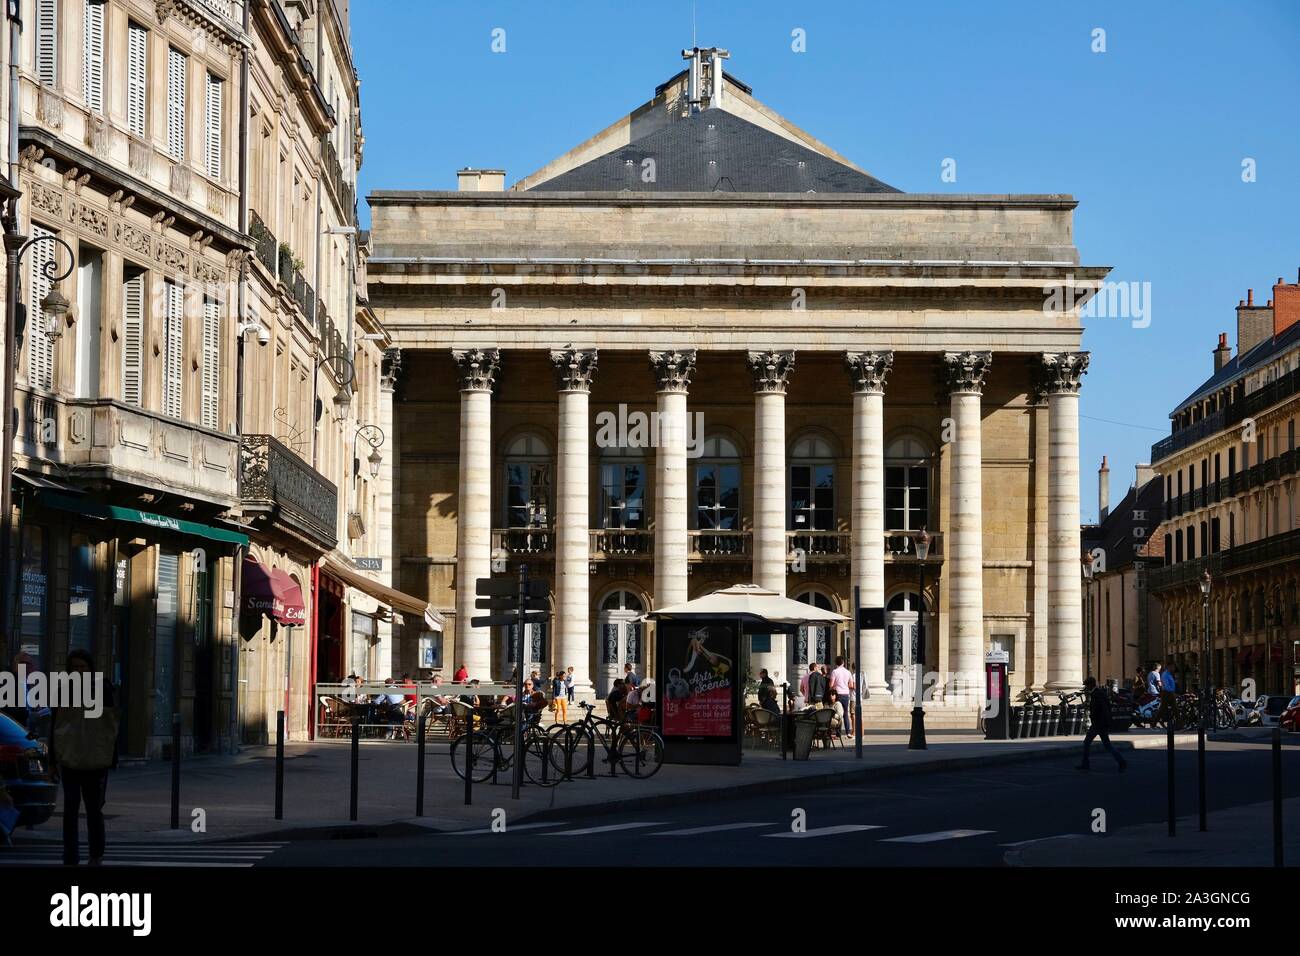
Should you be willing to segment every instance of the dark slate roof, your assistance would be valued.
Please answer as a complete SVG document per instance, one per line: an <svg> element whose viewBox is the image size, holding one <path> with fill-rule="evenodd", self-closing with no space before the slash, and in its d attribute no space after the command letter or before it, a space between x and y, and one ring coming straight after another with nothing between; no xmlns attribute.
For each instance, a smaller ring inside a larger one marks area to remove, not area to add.
<svg viewBox="0 0 1300 956"><path fill-rule="evenodd" d="M1265 364L1300 343L1300 322L1284 330L1281 335L1268 337L1244 353L1233 357L1223 367L1203 383L1177 406L1171 416L1176 414L1188 405L1216 391L1258 367Z"/></svg>
<svg viewBox="0 0 1300 956"><path fill-rule="evenodd" d="M835 193L860 193L901 192L877 179L720 109L708 109L673 122L630 144L535 185L528 191L551 192L619 191L648 192ZM655 182L642 181L642 162L649 157L655 160Z"/></svg>
<svg viewBox="0 0 1300 956"><path fill-rule="evenodd" d="M1102 548L1105 554L1105 569L1111 571L1130 566L1138 552L1150 539L1160 522L1163 511L1163 490L1161 481L1152 478L1139 489L1131 485L1125 495L1100 524L1085 527L1081 535L1085 553L1096 547ZM1136 528L1143 529L1137 536L1133 535ZM1143 515L1141 519L1135 517L1135 511Z"/></svg>

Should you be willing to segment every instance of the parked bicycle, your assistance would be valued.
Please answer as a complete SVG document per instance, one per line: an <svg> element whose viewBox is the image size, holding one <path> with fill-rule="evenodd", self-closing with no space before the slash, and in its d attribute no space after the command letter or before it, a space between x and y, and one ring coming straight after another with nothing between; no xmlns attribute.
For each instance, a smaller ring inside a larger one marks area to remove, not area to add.
<svg viewBox="0 0 1300 956"><path fill-rule="evenodd" d="M664 740L652 727L632 722L620 723L595 716L593 704L581 702L585 714L583 720L567 724L557 724L548 732L552 743L550 754L555 769L575 776L587 772L589 760L589 744L598 744L606 752L605 763L612 767L619 766L631 776L644 779L654 775L663 763Z"/></svg>
<svg viewBox="0 0 1300 956"><path fill-rule="evenodd" d="M470 748L469 759L471 776L474 783L485 783L495 775L512 769L515 757L515 704L502 710L496 722L481 724L468 733L461 734L450 746L450 758L455 772L463 780L465 776L466 762L465 746ZM525 718L523 733L523 770L529 781L539 786L552 787L559 783L563 772L557 772L552 755L553 743L546 731L541 730L539 713Z"/></svg>

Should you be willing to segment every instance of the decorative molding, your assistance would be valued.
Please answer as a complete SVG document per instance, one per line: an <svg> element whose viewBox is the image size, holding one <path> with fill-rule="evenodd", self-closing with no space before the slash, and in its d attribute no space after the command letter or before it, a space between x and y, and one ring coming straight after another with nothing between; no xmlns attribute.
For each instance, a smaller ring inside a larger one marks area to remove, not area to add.
<svg viewBox="0 0 1300 956"><path fill-rule="evenodd" d="M464 350L452 350L452 356L457 365L461 391L493 391L500 369L500 351L495 348L482 349L477 348Z"/></svg>
<svg viewBox="0 0 1300 956"><path fill-rule="evenodd" d="M563 349L550 350L550 358L554 368L558 391L576 391L589 392L598 363L598 353L596 349L577 349L569 346Z"/></svg>
<svg viewBox="0 0 1300 956"><path fill-rule="evenodd" d="M649 360L656 377L658 392L688 392L692 375L695 369L697 350L689 350L649 351Z"/></svg>
<svg viewBox="0 0 1300 956"><path fill-rule="evenodd" d="M1057 353L1043 353L1039 365L1039 376L1036 385L1044 395L1059 394L1076 394L1080 391L1082 377L1087 371L1090 360L1090 352L1059 352Z"/></svg>
<svg viewBox="0 0 1300 956"><path fill-rule="evenodd" d="M795 364L795 352L791 350L777 351L748 351L747 362L753 379L755 393L770 393L785 394L789 376Z"/></svg>
<svg viewBox="0 0 1300 956"><path fill-rule="evenodd" d="M992 351L966 351L942 353L940 370L942 387L949 395L963 393L982 394L992 359Z"/></svg>
<svg viewBox="0 0 1300 956"><path fill-rule="evenodd" d="M883 394L888 376L893 367L894 351L846 352L844 358L845 368L851 380L854 393L874 393Z"/></svg>

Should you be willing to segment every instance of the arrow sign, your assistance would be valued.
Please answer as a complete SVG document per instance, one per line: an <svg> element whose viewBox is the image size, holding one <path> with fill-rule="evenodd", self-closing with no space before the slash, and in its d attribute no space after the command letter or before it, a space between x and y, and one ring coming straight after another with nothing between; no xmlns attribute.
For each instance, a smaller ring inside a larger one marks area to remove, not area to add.
<svg viewBox="0 0 1300 956"><path fill-rule="evenodd" d="M470 623L472 627L512 626L521 623L545 623L549 618L549 612L533 611L526 612L522 617L515 610L502 613L471 618Z"/></svg>

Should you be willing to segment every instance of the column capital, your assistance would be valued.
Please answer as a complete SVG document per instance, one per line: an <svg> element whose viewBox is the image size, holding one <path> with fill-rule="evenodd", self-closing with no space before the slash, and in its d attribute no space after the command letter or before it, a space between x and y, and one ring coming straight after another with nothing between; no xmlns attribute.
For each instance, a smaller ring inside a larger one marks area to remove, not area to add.
<svg viewBox="0 0 1300 956"><path fill-rule="evenodd" d="M1036 368L1035 390L1043 395L1058 394L1076 394L1080 391L1082 376L1086 373L1090 360L1090 352L1058 352L1042 354Z"/></svg>
<svg viewBox="0 0 1300 956"><path fill-rule="evenodd" d="M555 371L558 391L576 391L589 392L598 363L598 351L594 349L577 349L571 346L560 349L551 349L550 358Z"/></svg>
<svg viewBox="0 0 1300 956"><path fill-rule="evenodd" d="M992 362L992 351L987 351L942 352L940 366L941 384L948 394L965 393L982 394L987 374Z"/></svg>
<svg viewBox="0 0 1300 956"><path fill-rule="evenodd" d="M846 352L844 357L845 367L852 382L854 393L883 393L888 375L892 369L894 358L894 351Z"/></svg>
<svg viewBox="0 0 1300 956"><path fill-rule="evenodd" d="M457 365L461 391L493 391L500 368L500 354L497 348L453 350L452 356Z"/></svg>
<svg viewBox="0 0 1300 956"><path fill-rule="evenodd" d="M401 367L402 357L401 348L393 347L384 350L381 368L380 386L382 390L393 392L397 389L398 382L401 376Z"/></svg>
<svg viewBox="0 0 1300 956"><path fill-rule="evenodd" d="M657 381L657 391L662 392L679 392L684 393L688 391L695 366L697 349L685 350L649 351L649 359Z"/></svg>
<svg viewBox="0 0 1300 956"><path fill-rule="evenodd" d="M778 351L748 351L747 362L753 377L755 392L785 394L789 376L795 364L795 354L794 350Z"/></svg>

